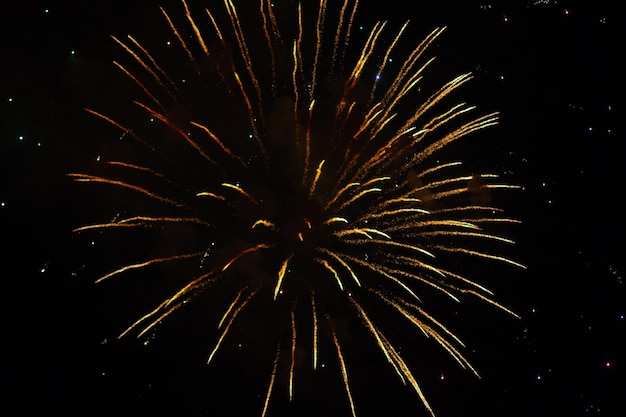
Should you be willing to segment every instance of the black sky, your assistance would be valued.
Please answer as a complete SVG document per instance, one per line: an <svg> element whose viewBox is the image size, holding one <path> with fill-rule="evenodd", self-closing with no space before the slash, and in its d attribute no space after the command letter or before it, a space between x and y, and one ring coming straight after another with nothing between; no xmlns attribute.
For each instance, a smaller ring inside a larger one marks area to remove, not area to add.
<svg viewBox="0 0 626 417"><path fill-rule="evenodd" d="M499 300L522 315L519 321L479 306L458 320L471 359L483 377L479 380L461 370L446 356L429 349L419 376L438 416L479 415L518 416L626 415L622 394L626 388L626 308L623 205L624 77L623 52L626 48L623 17L612 1L441 1L429 4L391 0L383 2L362 1L359 23L388 18L395 27L408 18L413 22L411 35L419 39L438 25L449 27L433 51L446 77L473 70L475 79L462 95L485 111L500 110L502 122L472 149L477 165L489 167L525 189L500 201L510 214L524 223L510 232L517 242L515 256L529 268L491 279ZM193 311L199 321L192 325L176 318L147 346L133 339L114 341L120 324L126 324L123 307L107 304L114 290L93 285L96 276L83 270L96 257L86 241L71 235L72 227L95 221L93 207L64 175L82 168L99 149L97 131L81 108L114 102L116 91L111 91L111 61L123 55L107 35L132 33L159 42L154 30L166 30L155 1L45 1L14 4L0 12L0 223L4 237L2 285L5 300L0 304L3 356L0 410L4 416L59 411L101 415L131 411L144 415L234 416L259 414L268 376L244 366L259 353L250 349L210 368L202 364L210 345L195 332L203 311ZM368 375L365 369L353 371L358 382L355 395L362 406L358 415L427 416L418 398L386 373ZM337 373L327 378L337 394L302 392L295 406L311 415L350 415ZM290 415L294 408L278 405L269 415ZM176 1L167 3L169 9L179 7Z"/></svg>

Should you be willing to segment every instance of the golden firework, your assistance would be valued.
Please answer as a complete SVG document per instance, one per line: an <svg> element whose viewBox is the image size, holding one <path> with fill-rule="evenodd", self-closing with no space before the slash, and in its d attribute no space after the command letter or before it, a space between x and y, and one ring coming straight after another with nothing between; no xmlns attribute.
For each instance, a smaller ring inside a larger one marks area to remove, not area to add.
<svg viewBox="0 0 626 417"><path fill-rule="evenodd" d="M516 187L498 182L498 176L490 173L462 173L462 162L437 162L433 156L447 146L498 122L496 112L471 118L474 107L464 103L448 104L449 96L473 77L462 73L428 95L419 91L428 66L434 61L424 55L444 29L434 29L399 62L390 60L398 51L409 22L390 35L386 22L377 22L360 44L353 31L359 0L343 0L336 16L329 16L330 0L298 4L293 21L280 21L271 2L260 0L256 12L245 12L260 24L250 27L231 0L223 0L223 11L205 9L194 14L183 0L184 17L174 18L164 8L160 9L182 52L184 78L173 72L133 37L112 39L131 57L128 64L113 63L140 91L143 98L132 101L139 113L157 122L167 138L158 140L94 109L86 111L127 134L153 156L151 165L109 160L108 168L122 170L130 175L68 174L78 182L98 183L124 189L170 211L167 215L144 212L111 222L78 227L75 231L162 227L171 223L200 227L220 254L204 265L207 247L124 265L99 278L98 282L157 265L195 260L204 270L189 277L183 286L125 329L119 337L135 331L139 338L179 308L221 282L239 283L217 325L220 333L206 361L211 362L240 317L252 303L283 303L285 319L278 325L288 337L289 349L282 349L279 337L261 415L268 413L281 355L289 355L288 392L291 401L297 376L296 349L302 334L310 334L313 370L317 370L321 334L330 335L353 417L357 414L349 378L349 358L325 304L328 299L337 300L359 320L401 380L412 387L429 413L435 415L406 360L376 320L377 311L390 312L431 338L462 367L477 373L462 353L463 342L423 307L420 292L436 291L458 303L463 296L473 296L515 316L513 312L493 299L490 291L473 279L448 269L440 259L445 254L457 254L524 267L517 262L474 243L509 244L513 241L488 230L493 223L516 223L487 201L472 201L473 192ZM170 168L178 162L161 145L168 141L189 150L210 177L195 176ZM251 258L261 255L269 260L259 272ZM235 226L240 234L236 245L227 238ZM309 15L316 17L310 26L306 24ZM150 178L147 186L136 177ZM189 95L202 97L197 104Z"/></svg>

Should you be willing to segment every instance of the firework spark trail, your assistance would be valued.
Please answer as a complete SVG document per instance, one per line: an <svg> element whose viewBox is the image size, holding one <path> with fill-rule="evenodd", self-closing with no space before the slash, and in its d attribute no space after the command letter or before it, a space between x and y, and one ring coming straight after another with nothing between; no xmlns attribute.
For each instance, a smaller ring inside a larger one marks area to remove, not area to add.
<svg viewBox="0 0 626 417"><path fill-rule="evenodd" d="M520 188L503 183L494 173L459 173L461 162L434 162L432 156L448 146L497 123L498 113L470 116L475 107L464 103L446 105L447 98L471 80L472 74L461 74L438 87L416 106L414 98L434 60L424 56L445 28L434 29L402 60L391 62L407 32L409 21L388 36L387 22L376 22L362 40L354 29L359 0L343 0L337 18L327 18L327 0L316 1L315 23L306 25L311 3L298 3L291 27L279 24L272 2L259 0L257 14L262 27L255 32L241 21L233 0L223 0L222 13L206 8L204 18L196 18L187 0L181 0L184 13L181 26L161 6L160 10L179 45L182 59L206 89L207 97L225 98L215 92L225 91L227 103L236 105L236 127L200 110L183 122L172 114L171 104L186 100L183 87L148 50L130 35L126 41L111 37L129 55L138 73L117 62L113 63L146 97L132 101L140 114L152 117L192 154L201 156L211 170L211 178L192 181L168 170L129 162L107 161L107 165L136 176L149 177L165 188L140 186L132 180L78 173L67 174L77 182L102 183L130 191L150 201L162 203L173 213L137 213L124 218L75 228L75 232L185 226L197 227L219 246L220 255L209 261L211 271L190 279L170 296L125 329L119 337L134 333L141 337L190 300L217 283L237 282L225 298L231 300L218 321L215 345L206 362L211 363L231 330L252 300L286 306L281 319L267 318L281 329L262 413L265 417L276 382L282 343L290 333L290 361L287 379L289 400L293 400L297 336L311 333L312 371L318 370L321 330L318 318L326 316L352 416L357 416L346 360L349 351L335 329L326 301L343 305L355 313L403 384L410 384L428 413L435 414L411 369L374 315L383 310L432 340L460 366L479 375L461 351L465 344L422 306L421 291L425 289L443 294L458 304L464 296L476 298L518 318L513 311L493 299L494 293L476 281L441 266L441 254L465 256L525 268L522 264L485 247L482 243L511 245L513 241L489 230L494 225L520 223L489 204L468 204L473 192ZM204 261L209 249L196 250L123 266L97 279L97 283L122 273L175 262ZM179 162L115 119L97 111L85 110L130 136L172 167ZM287 105L278 122L285 131L285 163L275 151L272 120L275 103L285 97ZM250 260L251 253L262 258L271 271L249 272L249 268L263 268ZM229 239L234 218L237 223L237 243ZM236 133L244 130L250 143L243 143ZM312 333L300 332L303 321L310 324ZM296 300L310 298L310 309ZM198 205L205 196L211 210ZM352 50L357 54L352 63L346 60ZM381 78L385 78L386 88L381 92ZM334 87L332 76L341 79Z"/></svg>
<svg viewBox="0 0 626 417"><path fill-rule="evenodd" d="M342 354L340 345L335 332L334 326L331 326L333 341L337 351L337 356L339 360L340 366L341 371L345 388L353 417L356 417L356 413L354 403L351 392L348 377L348 375L344 359Z"/></svg>

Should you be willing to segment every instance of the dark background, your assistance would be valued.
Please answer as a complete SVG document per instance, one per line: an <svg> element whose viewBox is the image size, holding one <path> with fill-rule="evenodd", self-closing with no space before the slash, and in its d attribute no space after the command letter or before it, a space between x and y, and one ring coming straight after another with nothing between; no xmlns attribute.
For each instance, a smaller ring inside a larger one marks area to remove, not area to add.
<svg viewBox="0 0 626 417"><path fill-rule="evenodd" d="M449 76L472 70L477 77L462 95L485 111L500 110L501 124L486 135L490 140L473 151L477 160L525 188L502 201L510 215L524 221L511 233L517 242L515 258L527 265L529 270L501 276L495 284L498 299L522 315L521 321L482 309L457 323L468 346L468 355L483 377L479 380L460 370L446 355L425 356L417 374L438 416L479 415L518 416L626 415L623 393L626 388L626 302L624 284L623 150L625 24L616 1L443 1L431 2L361 1L360 20L389 19L394 27L411 18L413 34L418 40L439 24L449 28L433 50ZM34 1L5 5L0 12L0 222L3 237L0 324L2 352L0 406L3 415L75 411L90 415L120 413L235 416L260 413L269 370L241 369L256 353L253 346L243 346L242 358L204 366L202 358L212 346L176 319L147 345L132 339L115 341L126 306L111 306L108 291L92 284L97 277L86 271L96 249L70 233L74 226L100 220L89 203L78 198L65 174L84 166L95 153L92 122L81 108L110 102L111 61L122 55L107 35L132 33L158 42L169 29L159 19L156 1ZM418 416L427 414L413 393L384 371L376 375L358 369L352 375L358 415ZM335 415L350 415L337 372L329 372L330 389L319 394L301 387L293 409L277 396L268 415ZM166 329L182 326L174 339ZM178 2L166 2L169 9L179 7Z"/></svg>

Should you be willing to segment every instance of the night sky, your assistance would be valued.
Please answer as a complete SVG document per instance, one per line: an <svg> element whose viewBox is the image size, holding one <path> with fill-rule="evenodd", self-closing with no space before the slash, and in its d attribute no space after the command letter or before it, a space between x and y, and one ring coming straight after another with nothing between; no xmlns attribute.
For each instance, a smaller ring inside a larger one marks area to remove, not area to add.
<svg viewBox="0 0 626 417"><path fill-rule="evenodd" d="M474 302L457 311L444 312L467 345L467 356L482 376L478 380L439 349L417 346L416 376L438 416L626 416L626 306L623 204L624 78L624 20L611 0L559 1L482 1L448 0L425 2L362 0L354 31L385 18L396 28L409 18L412 23L407 40L420 39L437 26L448 28L430 52L438 58L437 70L426 75L443 81L465 71L474 71L475 79L456 94L487 112L500 111L500 125L481 133L479 144L462 148L477 165L502 174L508 182L523 186L521 191L507 192L497 201L509 216L523 221L505 232L517 242L511 255L528 269L498 268L485 272L496 299L522 316L520 320ZM158 49L172 36L157 6L180 10L179 1L34 1L17 3L0 10L0 222L4 238L0 332L2 349L0 408L2 415L48 414L54 411L101 415L130 412L139 415L239 416L260 415L273 355L249 342L240 346L235 336L224 349L224 358L204 364L213 344L200 329L213 325L203 304L190 306L190 311L171 318L150 339L115 338L147 305L141 288L130 288L133 298L116 297L126 290L123 285L94 285L94 281L113 264L114 251L102 251L96 238L73 234L72 228L104 220L101 215L112 203L132 204L75 184L65 174L88 169L98 153L115 151L103 145L115 132L87 115L83 108L124 108L129 98L116 80L123 77L110 62L128 58L109 36L132 34ZM350 369L358 416L428 416L416 393L400 383L375 347L345 358L379 365L369 369ZM280 384L267 416L350 416L349 407L337 368L323 372L324 390L307 381L297 383L294 404L289 404ZM156 286L169 277L164 271L154 282ZM244 321L242 326L254 327L254 321Z"/></svg>

